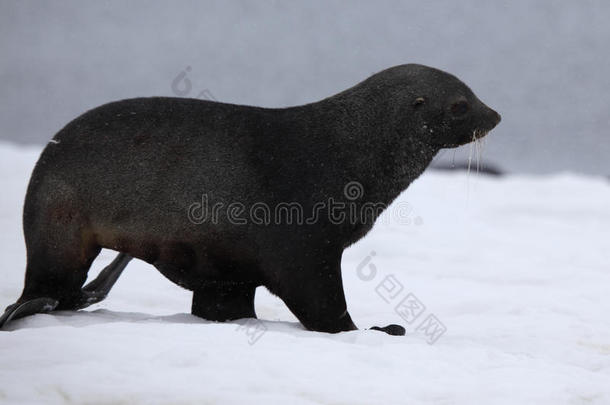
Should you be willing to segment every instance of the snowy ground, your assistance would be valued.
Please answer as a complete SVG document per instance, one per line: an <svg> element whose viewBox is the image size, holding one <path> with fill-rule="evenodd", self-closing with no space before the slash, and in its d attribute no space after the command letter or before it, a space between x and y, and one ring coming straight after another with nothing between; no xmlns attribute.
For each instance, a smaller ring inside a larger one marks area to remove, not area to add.
<svg viewBox="0 0 610 405"><path fill-rule="evenodd" d="M189 315L190 294L164 279L155 269L141 262L132 262L107 300L86 311L39 315L12 323L11 332L0 332L0 403L176 403L223 404L263 403L274 404L473 404L610 404L610 268L610 184L603 179L568 175L491 179L473 175L429 172L416 182L394 205L395 218L382 224L344 254L343 271L349 310L359 327L398 322L408 327L408 336L394 337L368 330L331 335L305 331L279 300L260 288L257 297L257 312L262 322L215 324ZM27 180L39 151L0 144L0 189L4 190L0 207L1 247L0 304L9 305L21 291L25 260L20 215ZM426 306L422 314L408 326L394 309L410 292ZM418 329L431 313L445 328L432 335ZM93 275L113 258L113 252L104 251L94 266ZM406 214L409 225L395 219Z"/></svg>

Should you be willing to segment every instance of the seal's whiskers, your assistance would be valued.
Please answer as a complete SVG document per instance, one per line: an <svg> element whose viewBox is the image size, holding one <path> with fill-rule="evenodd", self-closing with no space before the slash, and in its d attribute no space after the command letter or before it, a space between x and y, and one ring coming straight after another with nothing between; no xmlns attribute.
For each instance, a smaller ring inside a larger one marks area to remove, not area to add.
<svg viewBox="0 0 610 405"><path fill-rule="evenodd" d="M476 130L474 130L472 136L472 140L469 145L469 153L467 171L469 177L471 170L471 166L473 154L473 144L476 140Z"/></svg>
<svg viewBox="0 0 610 405"><path fill-rule="evenodd" d="M484 136L480 138L479 138L478 142L479 150L479 154L480 164L482 167L483 163L483 154L485 147L486 141L486 137Z"/></svg>
<svg viewBox="0 0 610 405"><path fill-rule="evenodd" d="M481 139L483 139L479 136L475 136L475 143L476 161L477 173L478 175L480 171L481 159ZM479 131L475 130L476 135L481 135L483 134Z"/></svg>

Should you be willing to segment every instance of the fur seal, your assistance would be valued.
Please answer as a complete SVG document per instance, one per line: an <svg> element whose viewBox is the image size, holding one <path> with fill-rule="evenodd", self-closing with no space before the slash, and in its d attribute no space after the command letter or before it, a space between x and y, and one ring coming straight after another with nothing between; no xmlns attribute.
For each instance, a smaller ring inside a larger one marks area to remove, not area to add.
<svg viewBox="0 0 610 405"><path fill-rule="evenodd" d="M253 107L193 99L159 97L130 99L106 104L84 113L61 129L43 151L33 171L24 203L23 223L27 254L24 292L0 319L0 326L12 319L43 311L79 309L103 299L133 256L153 265L172 282L193 291L192 314L217 322L255 316L254 297L257 286L263 286L281 298L307 329L332 333L357 329L347 310L341 275L342 251L368 233L378 215L424 171L440 148L456 147L485 135L500 122L500 115L482 103L464 83L446 72L421 65L409 64L389 68L338 94L315 103L279 109ZM318 212L314 219L287 221L277 217L261 222L252 207L277 207L283 204L304 213ZM83 287L91 264L103 247L121 253L94 281ZM320 209L320 204L366 211L367 215L348 215L341 218ZM404 334L404 328L394 325L377 329L392 334ZM370 202L383 209L364 210ZM249 221L237 214L251 213ZM205 195L205 204L193 205ZM357 185L355 192L346 186Z"/></svg>

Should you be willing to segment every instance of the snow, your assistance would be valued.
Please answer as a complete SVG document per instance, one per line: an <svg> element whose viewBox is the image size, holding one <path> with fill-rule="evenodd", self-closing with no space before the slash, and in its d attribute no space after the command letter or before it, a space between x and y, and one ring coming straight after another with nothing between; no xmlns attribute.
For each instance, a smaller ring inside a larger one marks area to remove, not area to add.
<svg viewBox="0 0 610 405"><path fill-rule="evenodd" d="M257 313L262 320L218 324L189 315L190 294L164 279L154 268L138 260L131 263L107 299L83 311L38 315L11 323L10 331L0 333L0 403L60 403L335 404L605 404L610 403L610 299L607 293L610 284L608 230L610 226L610 185L606 179L573 175L486 177L463 173L428 172L397 200L370 234L344 253L343 272L349 311L360 328L397 322L408 328L407 336L397 337L365 330L333 335L305 331L280 301L261 288L256 294ZM0 144L0 188L4 191L0 207L1 247L0 300L3 306L12 303L22 289L25 255L21 226L21 209L27 181L40 149ZM410 293L426 308L411 325L401 318L394 308ZM447 329L434 343L417 326L431 314ZM93 277L115 254L104 250L91 271Z"/></svg>

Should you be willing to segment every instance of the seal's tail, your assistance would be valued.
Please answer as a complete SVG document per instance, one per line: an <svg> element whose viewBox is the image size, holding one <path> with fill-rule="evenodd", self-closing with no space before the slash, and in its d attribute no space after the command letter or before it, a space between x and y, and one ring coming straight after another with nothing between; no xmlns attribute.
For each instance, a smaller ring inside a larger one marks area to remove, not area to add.
<svg viewBox="0 0 610 405"><path fill-rule="evenodd" d="M105 299L107 295L129 262L133 257L124 253L119 253L113 261L101 271L97 278L86 285L81 289L81 297L78 301L73 309L81 309ZM48 297L41 297L19 302L18 302L7 307L4 313L0 318L0 330L12 320L39 313L44 313L52 311L58 306L59 302L55 299Z"/></svg>

